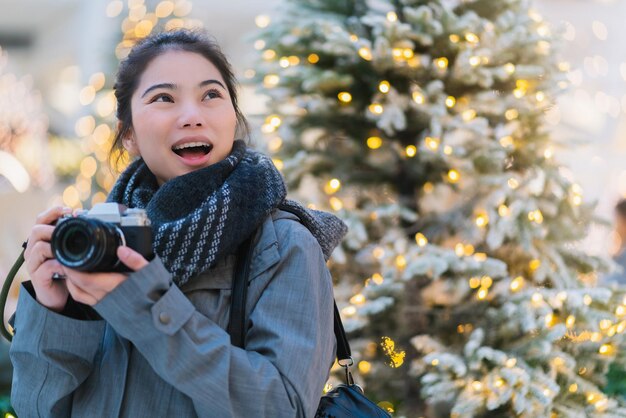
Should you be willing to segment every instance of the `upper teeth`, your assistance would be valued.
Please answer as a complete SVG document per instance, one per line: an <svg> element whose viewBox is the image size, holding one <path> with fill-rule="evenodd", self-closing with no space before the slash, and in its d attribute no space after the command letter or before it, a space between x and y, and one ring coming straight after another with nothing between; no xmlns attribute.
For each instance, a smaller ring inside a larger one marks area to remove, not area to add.
<svg viewBox="0 0 626 418"><path fill-rule="evenodd" d="M189 143L181 144L174 147L173 149L177 149L176 150L194 147L204 146L209 147L210 145L206 143L198 142L191 142Z"/></svg>

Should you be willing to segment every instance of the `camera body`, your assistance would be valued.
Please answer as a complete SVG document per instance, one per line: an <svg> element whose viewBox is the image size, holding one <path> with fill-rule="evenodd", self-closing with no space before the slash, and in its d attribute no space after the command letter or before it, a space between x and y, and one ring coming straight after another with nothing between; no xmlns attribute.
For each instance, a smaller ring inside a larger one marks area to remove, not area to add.
<svg viewBox="0 0 626 418"><path fill-rule="evenodd" d="M123 245L127 246L141 254L145 259L150 260L154 258L152 247L152 227L144 209L129 209L122 205L115 203L98 203L91 210L78 212L76 216L67 215L59 219L52 234L51 243L53 256L63 265L71 269L88 272L131 272L117 257L117 248Z"/></svg>

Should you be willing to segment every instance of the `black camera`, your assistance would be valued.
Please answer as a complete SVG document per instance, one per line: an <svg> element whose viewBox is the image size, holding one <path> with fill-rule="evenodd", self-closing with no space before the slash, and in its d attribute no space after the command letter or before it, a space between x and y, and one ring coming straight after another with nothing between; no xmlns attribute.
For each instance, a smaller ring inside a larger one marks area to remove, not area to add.
<svg viewBox="0 0 626 418"><path fill-rule="evenodd" d="M145 210L139 209L130 209L116 203L98 203L91 210L79 212L75 217L70 215L60 218L52 234L51 243L53 256L63 265L72 269L88 272L127 272L131 271L119 259L116 253L119 246L125 245L136 251L149 261L155 257L152 248L152 230Z"/></svg>

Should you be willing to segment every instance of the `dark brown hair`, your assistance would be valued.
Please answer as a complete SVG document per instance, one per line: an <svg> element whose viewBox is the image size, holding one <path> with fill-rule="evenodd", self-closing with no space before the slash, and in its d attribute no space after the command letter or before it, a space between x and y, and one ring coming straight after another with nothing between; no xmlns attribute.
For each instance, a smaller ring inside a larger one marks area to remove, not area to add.
<svg viewBox="0 0 626 418"><path fill-rule="evenodd" d="M217 43L204 32L199 30L178 29L172 31L162 32L151 35L143 39L134 46L127 57L120 64L114 86L114 91L117 102L117 110L116 115L120 124L111 148L111 156L118 150L123 151L122 139L129 133L132 128L131 98L138 86L139 80L149 63L155 58L165 52L173 50L191 52L199 54L215 65L224 80L230 96L237 120L236 134L238 138L249 138L249 124L238 107L237 89L237 82L230 64Z"/></svg>

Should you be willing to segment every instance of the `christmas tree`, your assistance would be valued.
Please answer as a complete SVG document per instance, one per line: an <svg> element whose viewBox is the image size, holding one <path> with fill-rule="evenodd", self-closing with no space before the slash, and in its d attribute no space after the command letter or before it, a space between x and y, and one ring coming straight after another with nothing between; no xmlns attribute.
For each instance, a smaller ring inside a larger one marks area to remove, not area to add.
<svg viewBox="0 0 626 418"><path fill-rule="evenodd" d="M623 364L626 305L623 291L594 287L597 272L607 267L602 259L586 254L576 246L593 220L593 205L583 201L581 189L554 158L556 146L543 122L557 92L567 87L563 75L568 65L558 62L552 31L526 0L288 0L271 16L258 16L259 34L255 44L261 55L254 78L268 97L269 111L263 127L268 145L294 196L319 209L336 211L349 225L351 230L331 262L338 301L353 343L360 380L371 398L401 415L439 417L577 417L626 416L623 401L610 395L605 384L609 364Z"/></svg>

